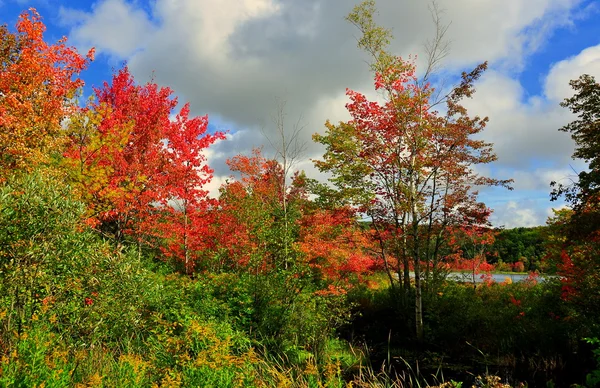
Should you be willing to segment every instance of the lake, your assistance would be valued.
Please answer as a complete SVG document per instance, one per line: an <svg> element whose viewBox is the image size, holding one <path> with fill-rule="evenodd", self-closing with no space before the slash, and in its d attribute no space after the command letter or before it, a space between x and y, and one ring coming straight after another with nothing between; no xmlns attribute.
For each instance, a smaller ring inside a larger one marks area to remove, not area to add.
<svg viewBox="0 0 600 388"><path fill-rule="evenodd" d="M497 283L502 283L509 279L514 283L519 282L526 280L529 276L529 274L523 274L519 273L511 274L496 274L492 273L491 276L493 281ZM447 277L448 280L452 280L466 282L473 282L473 274L465 272L450 272ZM486 280L487 276L482 280L482 275L486 274L475 274L475 283L481 283ZM545 275L541 275L537 277L537 281L543 281L549 276Z"/></svg>
<svg viewBox="0 0 600 388"><path fill-rule="evenodd" d="M529 274L516 273L512 274L511 273L503 274L497 274L491 273L492 280L497 283L501 283L505 282L509 278L513 283L520 282L526 280L529 276ZM466 272L450 272L447 276L448 280L473 283L473 277L472 273ZM483 283L486 279L481 276L485 274L475 274L475 283ZM537 277L537 281L541 282L547 279L552 278L556 275L541 275ZM414 272L411 272L411 277L414 277ZM397 278L397 273L393 276Z"/></svg>

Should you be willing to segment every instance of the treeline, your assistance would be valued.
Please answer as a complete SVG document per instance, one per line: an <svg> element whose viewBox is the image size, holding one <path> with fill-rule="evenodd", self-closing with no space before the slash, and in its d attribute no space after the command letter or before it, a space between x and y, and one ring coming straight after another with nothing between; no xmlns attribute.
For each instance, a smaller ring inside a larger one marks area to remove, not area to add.
<svg viewBox="0 0 600 388"><path fill-rule="evenodd" d="M496 270L503 271L510 271L514 269L521 271L535 271L546 272L556 270L552 263L553 258L547 256L548 230L547 226L539 226L537 227L520 227L509 229L502 229L497 232L494 243L490 247L487 256L488 262L496 265Z"/></svg>

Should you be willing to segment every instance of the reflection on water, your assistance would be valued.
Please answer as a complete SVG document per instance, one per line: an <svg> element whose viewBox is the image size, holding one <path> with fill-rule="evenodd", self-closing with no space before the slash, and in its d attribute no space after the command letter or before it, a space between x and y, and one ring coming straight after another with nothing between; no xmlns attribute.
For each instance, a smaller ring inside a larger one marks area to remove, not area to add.
<svg viewBox="0 0 600 388"><path fill-rule="evenodd" d="M445 279L463 282L478 283L482 283L487 281L491 278L494 282L499 283L507 282L512 283L524 281L529 277L529 274L522 274L518 273L512 274L511 273L505 274L493 274L489 275L486 273L481 273L473 275L473 273L465 272L450 272ZM557 275L540 275L536 277L537 282L542 282L548 279L555 278ZM414 272L410 272L410 276L414 278ZM398 275L394 273L394 276L397 280Z"/></svg>
<svg viewBox="0 0 600 388"><path fill-rule="evenodd" d="M510 282L514 283L526 280L530 276L527 274L490 274L492 275L484 274L475 274L473 278L473 273L459 272L450 272L447 277L448 280L452 280L466 282L473 282L474 279L476 283L481 283L487 281L491 275L491 280L498 283L506 282ZM541 275L536 278L537 281L543 281L550 277L545 275Z"/></svg>

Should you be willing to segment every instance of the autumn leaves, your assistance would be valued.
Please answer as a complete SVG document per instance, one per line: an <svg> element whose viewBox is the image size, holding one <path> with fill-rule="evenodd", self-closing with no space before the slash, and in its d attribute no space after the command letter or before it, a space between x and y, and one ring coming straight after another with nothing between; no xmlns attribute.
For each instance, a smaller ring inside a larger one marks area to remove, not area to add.
<svg viewBox="0 0 600 388"><path fill-rule="evenodd" d="M342 279L349 273L365 273L376 263L400 275L412 267L419 275L422 262L426 271L437 266L450 251L448 241L454 230L487 225L488 208L478 202L471 186L506 184L476 175L471 166L495 160L490 144L470 139L484 128L486 119L469 117L459 101L473 93L472 85L486 68L484 64L462 77L462 81L444 97L435 101L430 85L417 77L414 64L386 52L390 32L375 25L372 19L373 5L368 2L357 7L349 18L364 34L358 45L371 54L376 88L384 96L384 103L370 102L360 92L348 91L351 121L337 124L326 123L327 132L314 138L328 148L322 161L315 161L318 168L333 174L334 191L298 173L290 177L288 160L268 160L258 150L252 156L239 156L229 161L232 171L242 176L223 185L219 199L209 198L205 188L213 176L204 156L207 148L224 137L224 133L208 133L208 117L191 117L189 104L175 112L178 102L171 89L151 83L137 84L126 66L116 72L110 81L93 90L93 97L82 107L78 100L83 82L79 76L92 59L93 50L84 58L63 41L50 45L43 41L44 26L35 10L22 14L15 34L2 27L0 98L0 175L42 167L58 170L88 208L86 223L119 245L134 243L140 256L144 250L159 252L163 258L180 262L182 271L189 274L202 269L220 270L295 268L299 273L316 272L319 278ZM406 276L398 276L400 289L411 288ZM446 104L446 115L438 114L432 106ZM358 224L358 216L367 217L370 224Z"/></svg>
<svg viewBox="0 0 600 388"><path fill-rule="evenodd" d="M51 154L59 148L63 139L61 122L65 117L76 109L74 98L83 82L79 77L80 72L86 68L93 56L93 49L84 57L72 48L65 46L65 38L50 46L42 39L45 27L36 11L22 13L16 27L17 33L11 33L6 26L0 26L0 129L0 177L5 177L7 173L15 169L30 169L49 160Z"/></svg>
<svg viewBox="0 0 600 388"><path fill-rule="evenodd" d="M188 103L176 112L177 100L170 89L151 83L137 84L127 67L118 70L109 81L93 89L93 95L83 107L79 100L83 83L80 74L93 58L93 49L85 58L66 45L65 39L50 45L42 39L45 27L36 11L22 13L14 34L6 27L1 28L0 117L0 177L42 168L60 175L87 207L86 219L81 221L113 241L116 247L129 243L137 246L139 256L144 251L158 252L164 259L180 262L182 271L191 274L199 270L246 270L261 271L293 266L300 272L314 269L326 278L344 272L365 272L370 265L347 264L348 257L362 257L362 239L353 213L318 209L309 198L308 182L302 174L296 174L289 185L282 163L264 158L258 150L253 156L238 156L230 161L231 169L243 177L223 185L220 200L210 198L205 188L212 178L212 172L205 159L205 150L225 135L219 132L208 133L208 117L191 117ZM336 244L335 262L307 241ZM340 242L340 236L355 236L359 242Z"/></svg>

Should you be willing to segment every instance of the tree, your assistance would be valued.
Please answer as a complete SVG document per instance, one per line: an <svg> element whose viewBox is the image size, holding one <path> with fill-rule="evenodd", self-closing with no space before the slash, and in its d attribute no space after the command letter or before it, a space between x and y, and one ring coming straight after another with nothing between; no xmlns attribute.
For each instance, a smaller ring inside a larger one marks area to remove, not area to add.
<svg viewBox="0 0 600 388"><path fill-rule="evenodd" d="M208 238L212 221L213 210L217 205L217 201L208 197L208 192L203 188L211 181L213 171L207 164L203 151L219 139L224 139L223 133L219 132L212 134L207 134L208 122L208 116L189 118L190 109L187 103L179 113L166 131L166 140L167 164L165 171L167 176L166 193L162 197L162 201L165 211L165 215L161 222L161 234L169 242L163 251L167 256L178 257L183 261L186 273L190 274L193 270L196 262L200 259L199 254L208 250L211 246L212 240Z"/></svg>
<svg viewBox="0 0 600 388"><path fill-rule="evenodd" d="M476 287L476 275L493 270L493 266L487 263L486 253L490 251L490 246L494 243L497 232L490 228L469 225L467 228L456 228L448 244L453 248L454 253L450 256L455 262L450 264L453 270L469 270L474 288Z"/></svg>
<svg viewBox="0 0 600 388"><path fill-rule="evenodd" d="M156 217L155 204L166 197L165 189L167 182L166 172L168 167L167 153L164 142L167 137L167 131L171 126L169 115L178 102L170 96L172 92L169 88L159 88L155 83L149 83L143 86L136 85L126 66L115 74L110 84L105 82L101 88L96 88L97 105L101 110L105 106L109 107L98 128L99 133L109 136L116 131L120 133L125 126L132 126L123 148L114 149L115 153L110 155L112 172L109 180L111 209L100 216L105 226L112 228L117 242L121 242L126 234L135 236L140 247L142 235L153 225L151 218Z"/></svg>
<svg viewBox="0 0 600 388"><path fill-rule="evenodd" d="M473 94L473 84L485 69L487 64L482 64L469 73L463 73L461 82L439 101L433 101L434 88L417 77L414 63L388 53L387 48L391 35L390 31L377 26L373 21L374 1L366 1L355 8L347 18L363 32L358 45L374 57L371 67L375 74L375 89L383 95L384 103L369 101L363 94L347 89L350 102L346 106L353 119L336 125L326 122L326 135L315 134L313 138L327 148L322 160L314 162L319 169L333 174L331 181L356 208L370 219L381 248L381 255L393 287L396 281L391 272L396 272L399 284L407 291L410 286L409 269L413 267L415 275L415 311L417 338L423 339L422 302L423 278L422 269L438 266L451 227L483 226L487 224L488 209L477 201L477 194L471 187L485 185L505 185L509 182L479 176L472 169L473 165L492 162L496 158L489 143L471 138L482 131L488 118L470 117L459 101ZM443 102L446 106L446 114L442 115L433 108Z"/></svg>
<svg viewBox="0 0 600 388"><path fill-rule="evenodd" d="M376 264L371 253L373 249L369 233L365 233L357 223L355 212L351 207L330 209L316 208L305 212L300 222L300 234L298 244L300 250L304 256L303 260L311 267L316 277L335 284L339 287L349 286L349 281L353 280L351 275L361 276L369 272Z"/></svg>
<svg viewBox="0 0 600 388"><path fill-rule="evenodd" d="M545 260L550 262L549 265L556 267L562 283L562 298L575 307L578 312L588 319L595 319L600 312L600 259L600 240L597 232L582 239L573 236L578 236L572 229L577 229L576 212L571 209L554 210L554 216L549 218L547 222L548 226L546 247L547 253Z"/></svg>
<svg viewBox="0 0 600 388"><path fill-rule="evenodd" d="M28 12L22 12L16 25L17 33L11 33L6 26L0 26L0 179L16 169L31 169L40 164L49 162L51 154L61 149L60 144L63 138L62 121L76 109L75 99L77 92L83 85L83 81L77 77L93 58L93 48L84 58L73 48L66 46L66 38L61 39L57 43L50 45L43 40L45 28L40 16L32 7Z"/></svg>
<svg viewBox="0 0 600 388"><path fill-rule="evenodd" d="M289 185L281 186L284 173L283 165L274 159L266 159L258 148L250 156L239 155L228 161L231 170L240 174L240 179L231 181L222 187L216 219L219 236L217 246L226 251L220 255L232 260L225 268L236 268L255 273L277 272L302 277L310 276L317 285L335 283L343 286L351 274L363 274L373 266L373 258L366 252L371 243L356 220L354 210L349 207L323 207L309 198L311 182L300 171L294 174ZM283 208L284 197L287 204L287 220Z"/></svg>
<svg viewBox="0 0 600 388"><path fill-rule="evenodd" d="M203 151L216 140L223 137L222 133L207 134L208 117L189 118L189 105L185 104L173 121L170 116L178 103L169 88L160 88L154 83L136 85L126 66L114 75L112 81L95 90L96 100L71 121L68 127L70 143L65 155L74 171L70 174L88 201L92 215L97 219L103 231L112 234L118 244L122 243L126 235L133 236L138 246L138 254L146 237L166 238L169 256L180 256L188 273L193 267L191 252L198 249L198 239L209 220L200 216L210 205L203 187L212 177L212 170L206 165Z"/></svg>
<svg viewBox="0 0 600 388"><path fill-rule="evenodd" d="M599 206L600 200L600 85L593 76L583 75L576 80L570 81L570 86L577 92L573 96L564 100L560 106L570 109L578 118L559 130L570 133L575 143L575 150L572 157L582 159L588 164L589 170L578 172L578 181L568 186L555 182L551 182L554 189L551 196L554 201L564 195L565 199L573 208L575 212L573 220L579 227L572 230L582 237L586 235L595 233L600 227L600 210Z"/></svg>
<svg viewBox="0 0 600 388"><path fill-rule="evenodd" d="M294 168L305 149L305 143L300 142L300 137L303 127L300 125L301 117L295 124L290 132L286 126L285 119L285 101L277 100L277 110L273 120L277 134L278 140L273 140L265 134L265 136L276 153L276 159L280 165L281 172L278 176L279 191L282 193L281 198L281 209L283 217L283 246L286 259L283 264L287 267L290 263L287 257L291 251L290 228L290 218L287 192L291 189L288 185L288 178L292 175Z"/></svg>
<svg viewBox="0 0 600 388"><path fill-rule="evenodd" d="M229 241L220 245L229 249L240 265L247 266L256 271L270 270L276 268L291 270L298 253L293 243L297 238L298 228L296 222L300 216L299 202L305 193L298 187L302 179L301 174L294 174L290 187L283 185L285 172L281 164L275 160L265 158L260 149L254 149L252 156L238 155L227 162L232 171L240 174L239 180L231 180L221 188L219 211L219 222L222 239ZM284 200L286 204L285 211L283 206ZM235 241L230 240L235 235Z"/></svg>
<svg viewBox="0 0 600 388"><path fill-rule="evenodd" d="M576 145L573 158L582 158L589 166L589 170L578 173L578 181L569 186L553 183L552 199L556 199L563 195L572 208L572 212L557 214L555 218L550 220L550 226L553 231L565 234L560 252L561 262L558 266L558 271L563 277L563 296L577 305L580 311L592 316L597 316L600 299L600 279L598 275L600 269L600 200L600 85L591 75L583 75L570 83L576 94L562 102L561 106L569 108L578 118L560 129L570 133Z"/></svg>
<svg viewBox="0 0 600 388"><path fill-rule="evenodd" d="M86 217L93 225L97 225L103 214L113 209L112 197L117 194L114 187L109 184L114 170L114 158L126 147L132 128L132 123L118 128L113 128L109 131L99 131L98 128L104 119L110 115L110 108L105 104L94 104L91 99L87 105L70 115L66 128L67 140L66 148L60 163L66 173L68 181L75 183L74 191L87 206Z"/></svg>
<svg viewBox="0 0 600 388"><path fill-rule="evenodd" d="M529 272L539 269L540 261L545 254L544 244L546 239L544 235L546 227L539 226L537 227L522 227L510 229L503 229L498 231L495 241L489 250L488 259L492 262L497 260L507 264L517 262L523 258L527 258L528 268Z"/></svg>

